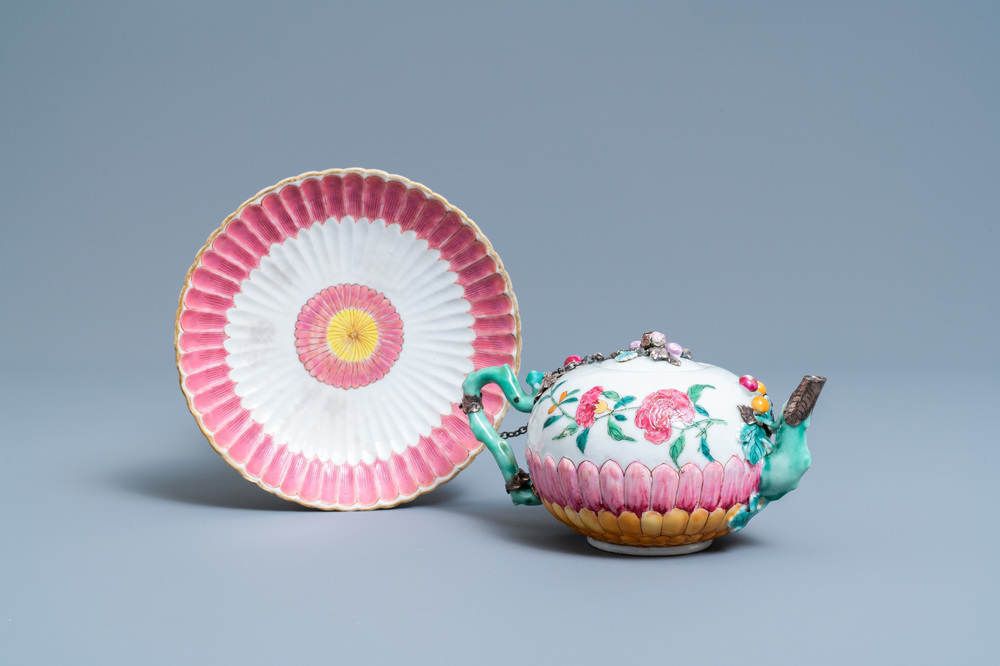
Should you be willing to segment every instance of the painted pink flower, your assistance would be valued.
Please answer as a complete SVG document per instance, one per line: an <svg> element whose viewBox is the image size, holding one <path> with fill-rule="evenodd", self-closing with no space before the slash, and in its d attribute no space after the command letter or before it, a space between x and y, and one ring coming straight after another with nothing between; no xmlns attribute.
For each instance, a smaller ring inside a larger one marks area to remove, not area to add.
<svg viewBox="0 0 1000 666"><path fill-rule="evenodd" d="M323 290L310 299L300 310L295 327L295 346L300 361L313 377L329 385L345 389L364 387L383 378L399 357L403 342L403 323L391 302L381 293L364 285L350 284L339 284Z"/></svg>
<svg viewBox="0 0 1000 666"><path fill-rule="evenodd" d="M674 389L663 389L648 395L636 413L634 421L636 425L644 430L646 439L654 443L659 444L670 439L672 432L672 424L679 422L690 423L695 417L695 410L689 397L684 393Z"/></svg>
<svg viewBox="0 0 1000 666"><path fill-rule="evenodd" d="M603 387L597 386L582 394L575 418L578 425L584 428L590 428L595 423L595 413L598 407L600 400L600 396L603 391Z"/></svg>

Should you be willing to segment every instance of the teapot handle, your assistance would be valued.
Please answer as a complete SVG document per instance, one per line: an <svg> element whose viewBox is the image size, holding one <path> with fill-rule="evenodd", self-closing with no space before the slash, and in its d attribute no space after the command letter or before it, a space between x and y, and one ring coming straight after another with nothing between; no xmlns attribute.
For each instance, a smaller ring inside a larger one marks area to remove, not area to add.
<svg viewBox="0 0 1000 666"><path fill-rule="evenodd" d="M489 449L501 470L506 483L507 491L515 505L537 505L541 503L534 491L531 480L527 472L520 468L513 451L489 421L482 409L482 388L491 382L500 387L507 399L514 408L522 412L530 412L534 404L533 397L540 385L541 373L529 372L528 381L533 390L531 394L525 393L521 388L511 367L506 364L499 367L487 367L471 372L462 383L463 393L462 408L469 418L469 425L475 437Z"/></svg>

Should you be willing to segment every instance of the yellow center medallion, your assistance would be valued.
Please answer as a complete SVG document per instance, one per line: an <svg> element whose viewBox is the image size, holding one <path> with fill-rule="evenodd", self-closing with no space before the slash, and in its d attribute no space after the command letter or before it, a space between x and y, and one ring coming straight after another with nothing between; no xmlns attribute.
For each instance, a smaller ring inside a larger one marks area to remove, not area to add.
<svg viewBox="0 0 1000 666"><path fill-rule="evenodd" d="M360 362L370 357L376 346L379 337L376 322L369 314L355 308L346 308L338 312L332 317L328 326L326 338L330 349L340 360L347 362Z"/></svg>

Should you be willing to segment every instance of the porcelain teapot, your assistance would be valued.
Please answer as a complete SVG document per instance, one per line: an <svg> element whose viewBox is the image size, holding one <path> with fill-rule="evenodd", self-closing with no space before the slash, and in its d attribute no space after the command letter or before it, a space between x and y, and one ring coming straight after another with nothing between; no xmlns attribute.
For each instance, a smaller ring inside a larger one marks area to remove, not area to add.
<svg viewBox="0 0 1000 666"><path fill-rule="evenodd" d="M501 469L513 503L521 505L544 505L558 520L587 537L590 544L603 550L632 555L672 555L696 552L709 546L715 538L737 531L770 502L795 489L812 462L805 437L813 408L826 378L807 375L776 417L765 384L748 375L739 377L723 369L694 361L689 350L667 340L662 333L652 331L612 355L569 356L562 367L550 373L531 372L526 379L532 393L523 392L510 365L480 369L469 374L463 384L463 411L468 415L472 432L490 450ZM520 468L510 447L482 412L482 389L491 382L499 386L514 409L528 413L526 453L528 472Z"/></svg>

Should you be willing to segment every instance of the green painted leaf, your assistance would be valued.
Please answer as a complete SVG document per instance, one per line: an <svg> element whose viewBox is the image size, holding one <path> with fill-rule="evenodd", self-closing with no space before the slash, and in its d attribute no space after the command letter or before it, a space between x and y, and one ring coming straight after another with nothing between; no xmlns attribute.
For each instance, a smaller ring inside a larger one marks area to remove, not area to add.
<svg viewBox="0 0 1000 666"><path fill-rule="evenodd" d="M709 388L714 389L715 387L711 385L703 384L697 384L690 387L687 392L688 396L692 402L697 402L701 395L704 389Z"/></svg>
<svg viewBox="0 0 1000 666"><path fill-rule="evenodd" d="M543 425L543 428L547 427L551 425L560 419L562 415L561 414L557 414L547 418Z"/></svg>
<svg viewBox="0 0 1000 666"><path fill-rule="evenodd" d="M685 445L685 435L682 433L670 448L670 455L677 467L680 467L678 460L679 455L682 453Z"/></svg>
<svg viewBox="0 0 1000 666"><path fill-rule="evenodd" d="M573 390L568 392L567 395L567 396L571 396L575 394L580 392L580 389L575 389Z"/></svg>
<svg viewBox="0 0 1000 666"><path fill-rule="evenodd" d="M615 403L614 408L616 410L629 404L635 401L635 396L623 396Z"/></svg>
<svg viewBox="0 0 1000 666"><path fill-rule="evenodd" d="M711 454L708 447L706 438L702 437L700 441L699 450L705 457L711 461L715 461L714 457Z"/></svg>
<svg viewBox="0 0 1000 666"><path fill-rule="evenodd" d="M615 420L622 422L627 420L626 416L622 414L615 414L614 416Z"/></svg>
<svg viewBox="0 0 1000 666"><path fill-rule="evenodd" d="M566 426L562 432L558 435L552 439L562 439L568 437L572 435L577 431L578 425L575 423L571 423L570 425Z"/></svg>
<svg viewBox="0 0 1000 666"><path fill-rule="evenodd" d="M749 448L749 449L746 453L748 462L752 465L757 464L763 457L764 453L763 448L756 440Z"/></svg>
<svg viewBox="0 0 1000 666"><path fill-rule="evenodd" d="M614 421L608 420L608 433L614 440L618 441L622 441L626 439L626 437L620 427Z"/></svg>
<svg viewBox="0 0 1000 666"><path fill-rule="evenodd" d="M603 391L602 395L607 398L611 400L619 400L621 396L615 391L611 390Z"/></svg>
<svg viewBox="0 0 1000 666"><path fill-rule="evenodd" d="M578 402L579 399L575 397L571 397L573 398L568 398L564 400L561 404L563 404L563 405L575 402Z"/></svg>
<svg viewBox="0 0 1000 666"><path fill-rule="evenodd" d="M577 447L581 452L585 452L586 445L588 440L590 428L587 428L582 430L576 439Z"/></svg>
<svg viewBox="0 0 1000 666"><path fill-rule="evenodd" d="M699 405L695 404L694 407L697 412L702 415L708 417L710 416L708 411Z"/></svg>

